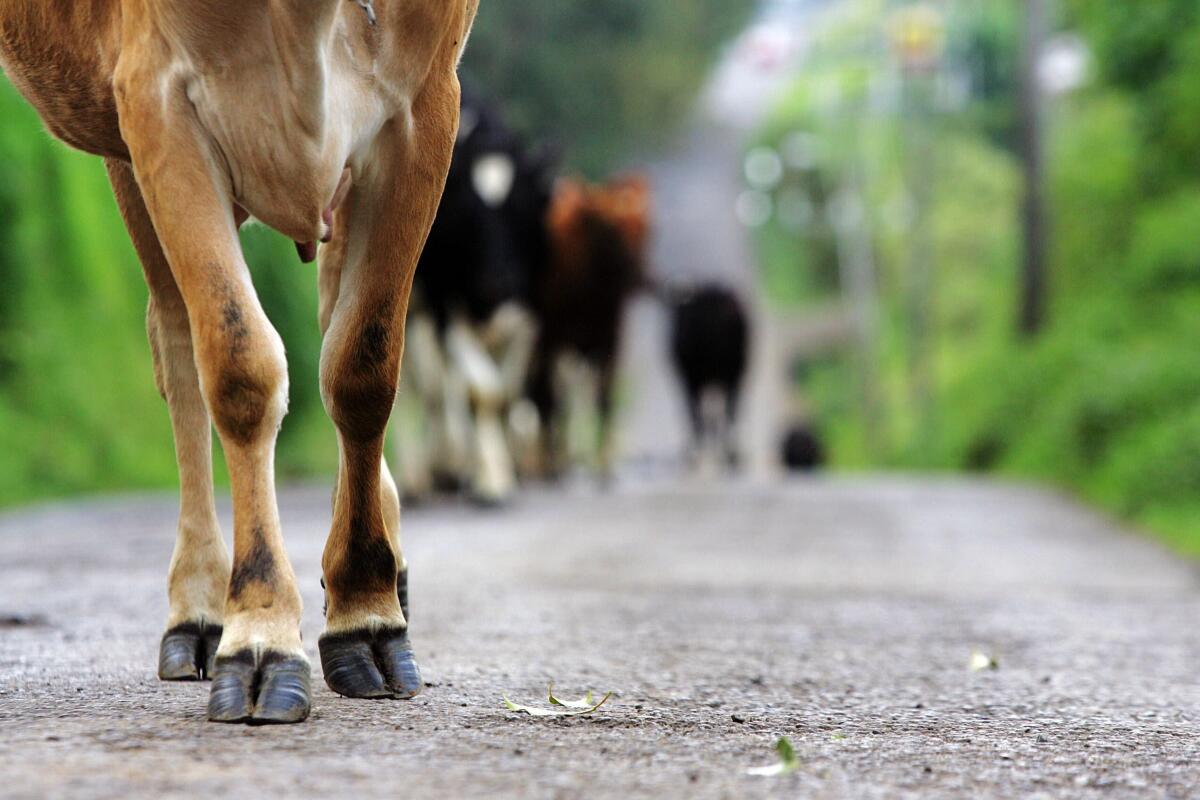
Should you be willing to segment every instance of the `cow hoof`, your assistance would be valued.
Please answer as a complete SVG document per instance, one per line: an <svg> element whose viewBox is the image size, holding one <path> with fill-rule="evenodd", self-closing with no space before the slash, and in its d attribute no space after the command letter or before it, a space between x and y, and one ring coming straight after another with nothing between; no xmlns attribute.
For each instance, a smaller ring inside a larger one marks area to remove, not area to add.
<svg viewBox="0 0 1200 800"><path fill-rule="evenodd" d="M174 681L204 680L212 676L215 657L222 633L222 626L201 622L179 624L167 630L161 639L158 668L158 675L161 680Z"/></svg>
<svg viewBox="0 0 1200 800"><path fill-rule="evenodd" d="M234 655L217 659L208 706L208 719L214 722L256 724L284 724L301 722L307 718L311 707L311 669L303 658L268 652L264 654L257 665L252 651L244 650Z"/></svg>
<svg viewBox="0 0 1200 800"><path fill-rule="evenodd" d="M418 694L423 686L422 680L405 630L386 629L375 632L363 631L323 635L318 642L326 684L335 692L350 698L385 698L408 699Z"/></svg>

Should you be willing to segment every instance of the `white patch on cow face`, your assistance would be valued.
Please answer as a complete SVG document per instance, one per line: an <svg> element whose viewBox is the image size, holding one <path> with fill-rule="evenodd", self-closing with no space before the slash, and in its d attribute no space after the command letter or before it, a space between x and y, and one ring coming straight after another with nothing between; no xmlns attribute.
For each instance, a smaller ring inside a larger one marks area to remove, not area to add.
<svg viewBox="0 0 1200 800"><path fill-rule="evenodd" d="M472 182L475 192L486 205L492 208L498 208L505 203L512 191L515 179L515 164L512 158L506 154L494 153L477 158L472 167Z"/></svg>

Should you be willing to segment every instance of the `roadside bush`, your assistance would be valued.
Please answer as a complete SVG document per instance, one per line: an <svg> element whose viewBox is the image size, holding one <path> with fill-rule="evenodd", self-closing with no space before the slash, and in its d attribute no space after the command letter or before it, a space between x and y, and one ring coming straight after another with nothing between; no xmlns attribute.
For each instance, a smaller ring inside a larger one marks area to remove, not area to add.
<svg viewBox="0 0 1200 800"><path fill-rule="evenodd" d="M1123 282L1138 293L1168 293L1200 286L1200 249L1197 245L1197 229L1200 219L1200 187L1184 190L1167 199L1150 203L1138 217L1123 272Z"/></svg>

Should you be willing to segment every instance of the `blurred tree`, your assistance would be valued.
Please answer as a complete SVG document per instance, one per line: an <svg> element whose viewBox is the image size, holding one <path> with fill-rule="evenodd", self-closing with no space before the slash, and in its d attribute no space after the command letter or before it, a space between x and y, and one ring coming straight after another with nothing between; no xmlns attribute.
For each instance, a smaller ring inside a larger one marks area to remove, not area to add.
<svg viewBox="0 0 1200 800"><path fill-rule="evenodd" d="M1019 36L1021 16L1019 3L997 3L992 0L964 0L949 5L950 30L947 59L954 68L963 70L970 78L973 101L964 112L960 121L985 132L997 145L1017 151L1017 99L1019 91Z"/></svg>
<svg viewBox="0 0 1200 800"><path fill-rule="evenodd" d="M1141 173L1146 190L1155 193L1165 192L1200 175L1200 126L1195 125L1195 111L1200 105L1200 4L1186 0L1161 0L1131 4L1113 0L1070 0L1070 19L1085 31L1095 52L1094 62L1101 82L1112 89L1130 93L1138 99L1138 130L1147 143Z"/></svg>
<svg viewBox="0 0 1200 800"><path fill-rule="evenodd" d="M849 357L812 365L807 380L814 407L836 464L926 466L997 471L1059 483L1157 532L1181 548L1200 555L1200 366L1194 343L1200 332L1200 253L1195 244L1200 206L1200 5L1193 0L1062 0L1045 5L1062 10L1067 36L1053 43L1060 49L1080 34L1092 68L1085 84L1055 96L1045 109L1044 201L1056 224L1045 257L1044 321L1037 338L1018 337L1010 318L1022 286L1018 107L1021 4L983 0L945 0L951 12L950 59L973 76L971 105L940 120L936 136L939 178L932 218L938 264L934 317L938 436L932 440L910 421L914 404L898 393L897 357L914 330L902 313L903 287L896 254L913 235L909 225L877 227L883 318L880 353L890 450L864 448L866 420L854 400L858 387ZM897 155L888 144L892 122L885 118L866 121L877 143L873 213L886 224ZM804 83L813 97L815 73L811 63L795 96L780 106L785 118L764 134L774 142L790 124L821 135L827 152L846 139L822 130L803 114ZM787 252L773 240L786 233L772 222L765 257ZM861 63L862 56L848 44L841 48L847 61ZM796 236L794 246L814 251L813 237ZM1029 58L1023 70L1030 88L1037 60ZM840 169L828 159L819 169Z"/></svg>
<svg viewBox="0 0 1200 800"><path fill-rule="evenodd" d="M1027 337L1037 334L1043 327L1047 302L1047 270L1046 255L1048 235L1044 172L1044 99L1040 69L1047 24L1045 0L1024 0L1023 40L1021 50L1021 88L1019 98L1019 147L1025 182L1022 208L1023 252L1018 330Z"/></svg>
<svg viewBox="0 0 1200 800"><path fill-rule="evenodd" d="M538 139L549 139L565 147L569 164L595 175L617 166L635 150L659 142L693 106L695 93L707 75L716 48L740 27L757 3L752 0L692 0L686 3L633 0L591 0L581 3L558 0L525 0L511 3L483 2L464 62L464 74L504 100L509 121Z"/></svg>

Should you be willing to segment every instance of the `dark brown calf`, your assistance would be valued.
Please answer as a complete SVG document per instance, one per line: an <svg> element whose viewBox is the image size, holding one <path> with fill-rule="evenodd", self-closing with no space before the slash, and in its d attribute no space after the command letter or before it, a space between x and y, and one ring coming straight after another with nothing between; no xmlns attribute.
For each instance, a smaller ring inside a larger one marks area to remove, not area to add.
<svg viewBox="0 0 1200 800"><path fill-rule="evenodd" d="M650 191L646 179L632 175L598 187L571 180L560 181L548 215L550 254L548 270L538 278L534 293L535 311L541 326L530 379L529 394L538 409L544 428L544 469L552 475L566 466L561 393L555 377L561 357L573 354L594 372L597 419L597 465L604 476L611 469L611 423L613 387L624 309L629 298L645 284L645 252L649 233Z"/></svg>

